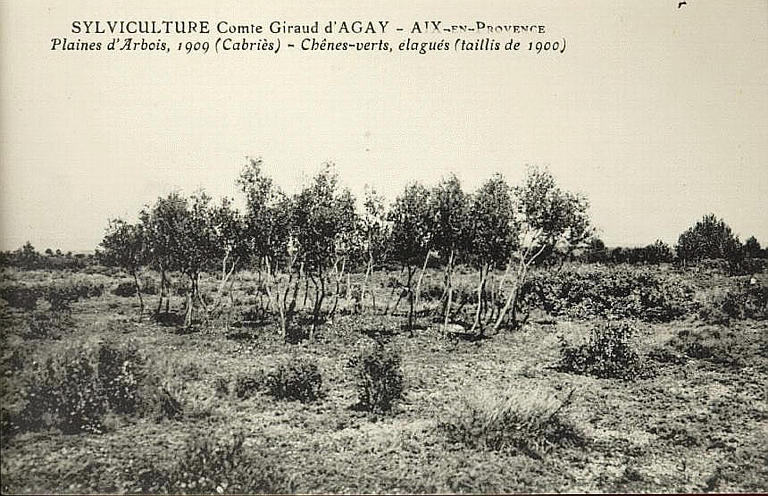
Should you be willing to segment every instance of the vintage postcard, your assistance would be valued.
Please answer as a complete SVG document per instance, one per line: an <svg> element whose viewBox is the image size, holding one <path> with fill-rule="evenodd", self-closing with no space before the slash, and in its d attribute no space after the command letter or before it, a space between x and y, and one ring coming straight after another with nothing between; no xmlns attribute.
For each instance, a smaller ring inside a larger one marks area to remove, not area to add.
<svg viewBox="0 0 768 496"><path fill-rule="evenodd" d="M137 2L11 0L0 3L0 181L1 483L3 494L206 494L683 493L768 492L768 91L768 1L663 0L291 1L176 0Z"/></svg>

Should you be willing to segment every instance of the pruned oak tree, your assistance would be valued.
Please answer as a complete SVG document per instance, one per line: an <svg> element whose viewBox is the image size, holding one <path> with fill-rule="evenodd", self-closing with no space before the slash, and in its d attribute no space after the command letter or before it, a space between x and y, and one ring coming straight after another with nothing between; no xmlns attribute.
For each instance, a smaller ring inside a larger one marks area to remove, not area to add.
<svg viewBox="0 0 768 496"><path fill-rule="evenodd" d="M489 312L493 318L492 306L488 305L486 286L492 270L508 261L513 250L517 248L519 226L516 224L511 188L500 174L496 174L482 184L480 188L470 196L469 203L467 258L469 263L478 271L477 304L474 321L470 333L477 329L482 336L484 329L484 314Z"/></svg>
<svg viewBox="0 0 768 496"><path fill-rule="evenodd" d="M445 333L449 322L453 296L453 274L457 258L462 256L467 250L468 238L468 205L467 196L463 191L459 180L454 174L443 180L433 188L429 199L431 242L431 246L438 251L446 262L444 274L445 294L443 302L443 332ZM429 257L429 249L425 255Z"/></svg>
<svg viewBox="0 0 768 496"><path fill-rule="evenodd" d="M312 324L309 335L310 341L313 340L321 321L323 303L326 293L328 272L335 271L336 276L341 269L337 266L344 258L345 240L355 229L355 219L354 198L347 189L341 189L338 182L338 177L331 164L325 164L324 168L312 179L311 183L294 197L292 221L298 254L306 274L312 283L314 292L314 300L312 310Z"/></svg>
<svg viewBox="0 0 768 496"><path fill-rule="evenodd" d="M368 284L376 265L384 259L388 248L387 244L389 233L389 226L387 222L383 198L373 189L366 186L363 208L363 212L359 219L358 229L360 233L362 242L362 249L365 259L365 273L360 293L360 306L363 307L368 291ZM371 290L372 310L376 312L376 303L375 292Z"/></svg>
<svg viewBox="0 0 768 496"><path fill-rule="evenodd" d="M251 158L244 167L238 179L238 184L245 196L246 210L244 217L244 235L249 253L259 272L259 284L261 284L261 271L265 270L267 279L264 286L269 301L276 308L280 324L280 334L285 341L289 339L290 324L295 310L299 279L299 272L296 268L297 253L291 239L293 211L293 202L262 171L263 164L261 160Z"/></svg>
<svg viewBox="0 0 768 496"><path fill-rule="evenodd" d="M542 254L558 248L565 253L587 241L592 233L589 218L587 214L588 202L583 196L560 189L550 171L533 166L528 168L524 184L513 189L517 221L520 225L518 245L509 262L509 267L516 266L513 284L508 293L504 306L500 312L494 326L494 331L498 331L508 316L508 325L512 327L518 325L517 316L517 303L529 270Z"/></svg>
<svg viewBox="0 0 768 496"><path fill-rule="evenodd" d="M141 269L148 261L148 249L143 224L131 224L121 219L109 220L107 231L100 245L103 249L99 256L105 264L120 267L132 276L140 304L139 319L143 313L144 309L144 303L141 286L137 275Z"/></svg>
<svg viewBox="0 0 768 496"><path fill-rule="evenodd" d="M429 251L431 233L430 228L431 222L429 192L421 183L410 183L396 199L389 212L387 217L391 224L391 230L389 244L391 251L391 258L401 264L407 275L406 288L409 303L408 322L408 330L413 335L414 311L414 299L413 278L416 268Z"/></svg>

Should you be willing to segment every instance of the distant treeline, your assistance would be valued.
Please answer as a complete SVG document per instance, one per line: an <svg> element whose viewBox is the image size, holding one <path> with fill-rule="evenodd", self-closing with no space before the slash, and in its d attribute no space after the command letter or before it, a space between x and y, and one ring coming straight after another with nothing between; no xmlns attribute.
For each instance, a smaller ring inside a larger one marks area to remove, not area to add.
<svg viewBox="0 0 768 496"><path fill-rule="evenodd" d="M687 260L678 256L678 250L660 240L643 247L606 247L600 238L591 240L589 247L574 257L576 260L586 263L649 265L679 262L689 265L705 260L722 260L727 261L732 260L736 262L753 259L768 259L768 249L762 249L756 239L752 236L746 245L742 245L741 250L733 252L729 257L716 256L718 257L705 256L694 260Z"/></svg>
<svg viewBox="0 0 768 496"><path fill-rule="evenodd" d="M77 253L73 254L71 251L64 253L60 250L45 249L44 253L39 253L29 241L24 246L16 250L0 252L0 266L7 267L14 267L27 270L41 269L46 270L72 270L77 271L96 264L97 260L94 254Z"/></svg>

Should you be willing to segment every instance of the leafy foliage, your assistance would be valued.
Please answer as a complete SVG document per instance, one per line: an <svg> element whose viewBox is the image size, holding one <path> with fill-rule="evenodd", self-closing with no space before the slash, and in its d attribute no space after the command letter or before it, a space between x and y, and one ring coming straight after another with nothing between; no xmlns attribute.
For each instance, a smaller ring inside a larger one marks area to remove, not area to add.
<svg viewBox="0 0 768 496"><path fill-rule="evenodd" d="M593 327L587 342L575 346L567 342L560 335L560 354L559 369L578 374L591 375L601 378L618 378L628 380L635 379L645 372L645 367L631 340L636 333L635 329L627 322L604 322Z"/></svg>
<svg viewBox="0 0 768 496"><path fill-rule="evenodd" d="M741 244L738 237L734 235L730 227L722 219L718 219L714 214L708 214L694 225L679 236L677 248L678 257L682 260L688 262L694 262L706 259L724 259L736 264L742 255Z"/></svg>
<svg viewBox="0 0 768 496"><path fill-rule="evenodd" d="M266 375L262 372L252 374L242 374L237 376L234 381L233 392L238 399L246 399L266 389Z"/></svg>
<svg viewBox="0 0 768 496"><path fill-rule="evenodd" d="M429 196L429 210L430 222L429 226L431 246L436 249L447 259L451 253L462 254L466 251L469 242L468 217L468 198L462 189L459 179L453 174L438 183L432 190Z"/></svg>
<svg viewBox="0 0 768 496"><path fill-rule="evenodd" d="M277 368L266 373L264 380L268 394L278 399L295 400L303 402L313 402L321 396L322 378L317 363L309 359L296 358L280 364Z"/></svg>
<svg viewBox="0 0 768 496"><path fill-rule="evenodd" d="M295 230L295 235L300 257L305 263L305 270L321 271L338 252L346 249L356 223L356 216L354 206L354 198L346 188L340 190L338 176L329 163L322 171L313 178L313 182L295 197L292 224Z"/></svg>
<svg viewBox="0 0 768 496"><path fill-rule="evenodd" d="M0 297L7 302L9 306L28 311L34 310L37 306L38 299L42 296L40 288L20 284L2 283L0 286Z"/></svg>
<svg viewBox="0 0 768 496"><path fill-rule="evenodd" d="M114 295L122 297L131 297L137 294L136 285L131 281L122 281L111 291Z"/></svg>
<svg viewBox="0 0 768 496"><path fill-rule="evenodd" d="M25 338L32 339L59 339L71 329L73 325L72 318L66 315L56 312L34 312L29 317L27 321L27 331L24 335Z"/></svg>
<svg viewBox="0 0 768 496"><path fill-rule="evenodd" d="M388 214L388 219L392 224L392 228L390 240L390 247L393 259L405 265L418 265L428 252L432 235L430 228L431 219L430 212L430 193L421 183L410 183L405 189L401 195L397 197Z"/></svg>
<svg viewBox="0 0 768 496"><path fill-rule="evenodd" d="M31 423L42 422L44 413L52 416L52 422L66 433L77 433L82 431L101 432L103 416L108 408L102 382L98 376L97 368L89 352L77 345L65 349L63 353L54 357L49 357L38 370L27 391L28 404L26 413Z"/></svg>
<svg viewBox="0 0 768 496"><path fill-rule="evenodd" d="M62 352L47 357L29 373L24 395L27 401L25 412L30 428L38 427L46 421L62 429L65 433L90 432L101 432L103 428L103 417L109 411L120 414L143 414L152 409L151 403L159 399L157 388L158 379L148 372L146 359L134 343L130 341L122 344L101 342L93 346L74 344L65 347Z"/></svg>
<svg viewBox="0 0 768 496"><path fill-rule="evenodd" d="M51 311L58 312L71 311L71 305L75 302L81 299L102 296L105 287L100 283L97 284L87 280L65 280L65 281L53 283L46 286L44 296L50 305Z"/></svg>
<svg viewBox="0 0 768 496"><path fill-rule="evenodd" d="M375 347L361 351L358 355L354 356L349 360L348 365L352 370L358 394L358 405L361 409L377 413L386 413L392 410L393 406L404 397L404 379L401 366L401 356L394 351L385 349L382 344L377 343Z"/></svg>
<svg viewBox="0 0 768 496"><path fill-rule="evenodd" d="M147 260L147 243L145 237L144 224L132 225L121 219L115 219L110 221L105 235L101 243L103 250L99 252L99 260L107 266L116 266L122 268L132 275L137 273Z"/></svg>
<svg viewBox="0 0 768 496"><path fill-rule="evenodd" d="M580 270L570 268L558 271L546 270L535 272L522 289L524 304L540 308L555 316L564 315L576 318L636 318L651 322L667 322L683 316L693 308L693 289L683 281L657 275L649 270L622 268L615 268Z"/></svg>
<svg viewBox="0 0 768 496"><path fill-rule="evenodd" d="M504 179L499 173L488 180L470 197L468 211L469 244L468 249L470 258L476 265L484 263L500 265L507 261L513 249L517 247L519 227L514 216L514 206L511 189Z"/></svg>
<svg viewBox="0 0 768 496"><path fill-rule="evenodd" d="M558 186L553 175L546 169L530 166L527 172L524 184L514 188L519 217L523 227L521 234L527 238L522 244L527 241L543 252L539 259L543 260L559 251L566 255L585 242L592 233L587 211L589 204L583 196L564 190Z"/></svg>
<svg viewBox="0 0 768 496"><path fill-rule="evenodd" d="M733 319L747 319L764 320L768 319L768 287L757 283L753 284L747 281L742 281L734 288L729 289L722 293L714 295L699 311L699 317L707 323L727 324Z"/></svg>

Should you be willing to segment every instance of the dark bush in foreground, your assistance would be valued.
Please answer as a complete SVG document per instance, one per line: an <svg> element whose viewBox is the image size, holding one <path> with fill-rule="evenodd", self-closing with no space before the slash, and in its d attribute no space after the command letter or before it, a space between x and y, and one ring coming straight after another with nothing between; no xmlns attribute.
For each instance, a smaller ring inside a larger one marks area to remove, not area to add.
<svg viewBox="0 0 768 496"><path fill-rule="evenodd" d="M76 433L84 431L100 432L102 427L102 419L108 408L103 386L98 376L97 367L89 350L76 346L66 348L62 354L49 357L32 375L27 393L28 405L25 413L33 428L49 422L58 427L65 433Z"/></svg>
<svg viewBox="0 0 768 496"><path fill-rule="evenodd" d="M395 352L384 348L382 344L378 344L371 350L366 350L351 358L348 365L352 368L359 400L358 407L365 410L378 413L385 413L390 411L395 404L403 398L404 390L404 380L401 365L401 357Z"/></svg>
<svg viewBox="0 0 768 496"><path fill-rule="evenodd" d="M274 370L267 373L264 380L267 392L272 396L278 399L297 400L303 402L310 402L320 398L322 379L320 372L316 363L307 359L296 359L281 364Z"/></svg>
<svg viewBox="0 0 768 496"><path fill-rule="evenodd" d="M560 355L559 368L564 371L579 374L590 375L602 378L617 378L629 380L636 378L645 372L641 359L634 347L631 339L635 332L631 325L625 322L603 322L593 327L587 342L577 345L572 345L560 337Z"/></svg>
<svg viewBox="0 0 768 496"><path fill-rule="evenodd" d="M231 443L220 441L211 434L193 435L187 442L177 461L167 468L159 467L154 463L139 470L137 483L141 492L150 493L191 494L242 493L285 493L292 492L291 484L282 470L269 458L263 454L246 453L244 446L245 436L239 433L234 435Z"/></svg>
<svg viewBox="0 0 768 496"><path fill-rule="evenodd" d="M97 373L102 386L105 398L111 409L117 413L134 414L139 407L141 399L139 395L141 385L146 384L147 372L147 365L145 357L141 354L135 343L129 341L121 345L103 344L96 349L97 366Z"/></svg>
<svg viewBox="0 0 768 496"><path fill-rule="evenodd" d="M579 446L584 444L584 439L575 423L564 414L564 409L570 404L572 392L564 402L560 402L551 396L526 392L519 392L499 397L484 392L480 394L464 398L458 407L448 412L438 425L450 442L458 443L471 448L498 451L505 451L524 454L536 458L541 458L559 446Z"/></svg>
<svg viewBox="0 0 768 496"><path fill-rule="evenodd" d="M167 394L159 384L159 379L148 372L146 360L134 343L115 344L102 342L94 346L71 345L58 354L49 356L29 374L24 394L27 403L24 414L28 423L27 428L33 429L47 424L57 426L65 433L90 432L101 432L103 428L103 417L108 412L123 414L143 414L160 410L163 416L169 416L167 410L180 409L178 402Z"/></svg>

